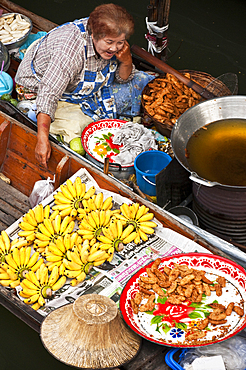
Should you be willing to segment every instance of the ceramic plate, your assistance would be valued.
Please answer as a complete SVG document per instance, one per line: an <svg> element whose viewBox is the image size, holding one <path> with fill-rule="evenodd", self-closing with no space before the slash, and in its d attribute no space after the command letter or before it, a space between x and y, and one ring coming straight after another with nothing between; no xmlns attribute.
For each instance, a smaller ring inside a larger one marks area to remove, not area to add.
<svg viewBox="0 0 246 370"><path fill-rule="evenodd" d="M158 268L162 272L165 265L173 269L174 263L181 264L186 264L188 267L205 271L207 278L213 281L219 276L226 278L226 286L222 290L222 295L218 297L215 291L211 291L211 296L203 296L201 303L192 303L187 300L181 304L173 304L166 302L166 297L161 298L155 293L155 306L154 310L147 312L138 312L138 314L134 314L131 304L131 300L139 290L139 283L140 276L148 276L146 272L146 267L150 267L152 263L138 271L128 282L123 290L120 300L120 309L125 322L139 335L148 340L162 345L178 347L196 347L216 343L229 338L236 334L246 327L246 272L242 267L227 259L210 254L187 253L163 258ZM227 321L224 325L219 325L213 326L209 323L205 330L207 336L197 340L195 344L186 340L186 336L197 330L196 327L202 319L204 319L213 310L207 305L215 301L225 306L232 302L244 309L244 315L240 316L233 310L231 315L226 317ZM145 303L148 299L143 299L141 304Z"/></svg>
<svg viewBox="0 0 246 370"><path fill-rule="evenodd" d="M126 123L126 121L115 119L110 119L106 120L102 120L95 122L90 123L83 131L81 137L83 146L88 155L102 163L104 163L104 158L108 157L110 163L117 163L117 156L120 152L121 146L113 144L112 140L115 132L124 124Z"/></svg>

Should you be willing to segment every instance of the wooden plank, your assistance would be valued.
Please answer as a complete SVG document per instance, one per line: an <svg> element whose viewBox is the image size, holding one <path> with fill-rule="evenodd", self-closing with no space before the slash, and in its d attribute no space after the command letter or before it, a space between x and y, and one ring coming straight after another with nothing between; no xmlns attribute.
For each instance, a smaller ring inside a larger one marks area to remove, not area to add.
<svg viewBox="0 0 246 370"><path fill-rule="evenodd" d="M4 160L8 143L9 134L10 130L10 122L6 119L4 117L0 117L0 145L1 149L0 154L0 166L1 166Z"/></svg>
<svg viewBox="0 0 246 370"><path fill-rule="evenodd" d="M28 207L29 207L29 203L28 196L24 195L23 193L19 191L10 184L10 185L6 183L0 179L0 191L3 191L9 193L14 197L16 198L23 203ZM0 196L1 198L1 194Z"/></svg>
<svg viewBox="0 0 246 370"><path fill-rule="evenodd" d="M167 370L170 368L165 364L164 359L165 353L170 349L165 346L162 346L149 341L143 339L141 349L138 355L131 361L127 364L123 366L123 369L126 370Z"/></svg>
<svg viewBox="0 0 246 370"><path fill-rule="evenodd" d="M10 187L8 192L2 188L1 191L1 199L5 201L7 203L11 205L16 208L20 211L22 212L22 214L26 212L30 207L28 204L24 203L20 200L12 195L10 189L11 191L11 187Z"/></svg>
<svg viewBox="0 0 246 370"><path fill-rule="evenodd" d="M4 230L9 226L1 221L0 222L0 233L3 229Z"/></svg>
<svg viewBox="0 0 246 370"><path fill-rule="evenodd" d="M0 221L4 222L5 223L9 226L15 222L16 221L15 217L14 217L10 215L5 212L3 212L0 208Z"/></svg>
<svg viewBox="0 0 246 370"><path fill-rule="evenodd" d="M22 212L18 210L14 207L6 202L2 199L0 199L0 210L5 212L5 214L6 214L12 218L13 218L14 221L12 221L12 223L16 220L22 216L23 212ZM1 221L3 221L2 217L1 219L0 217ZM9 226L11 224L10 222Z"/></svg>

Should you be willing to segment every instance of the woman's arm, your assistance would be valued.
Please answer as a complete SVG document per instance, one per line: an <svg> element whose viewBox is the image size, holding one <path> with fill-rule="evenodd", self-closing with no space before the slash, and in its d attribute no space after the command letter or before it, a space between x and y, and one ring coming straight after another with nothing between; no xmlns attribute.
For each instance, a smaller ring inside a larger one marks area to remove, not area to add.
<svg viewBox="0 0 246 370"><path fill-rule="evenodd" d="M126 39L123 47L119 52L115 54L117 56L116 57L120 63L119 68L119 77L125 80L129 77L132 71L132 58L130 50L130 47Z"/></svg>
<svg viewBox="0 0 246 370"><path fill-rule="evenodd" d="M46 168L47 168L47 163L50 157L51 153L51 146L49 140L49 132L51 121L51 120L50 116L44 113L39 113L37 116L37 123L38 129L37 138L37 142L35 150L35 157L40 163L42 165Z"/></svg>

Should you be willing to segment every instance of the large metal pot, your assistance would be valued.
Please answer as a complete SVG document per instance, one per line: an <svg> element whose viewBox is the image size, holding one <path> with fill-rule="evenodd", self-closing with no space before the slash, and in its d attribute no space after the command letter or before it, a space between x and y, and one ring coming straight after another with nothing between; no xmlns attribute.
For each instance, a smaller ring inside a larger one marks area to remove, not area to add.
<svg viewBox="0 0 246 370"><path fill-rule="evenodd" d="M171 134L171 144L175 156L182 166L191 173L190 179L198 183L211 187L217 185L225 187L246 189L244 186L234 186L221 184L216 182L212 182L200 177L195 173L192 170L189 166L186 156L186 149L188 141L193 133L205 125L215 121L227 119L246 119L246 96L241 96L227 96L205 101L195 105L180 116L173 128ZM207 156L205 152L203 156Z"/></svg>

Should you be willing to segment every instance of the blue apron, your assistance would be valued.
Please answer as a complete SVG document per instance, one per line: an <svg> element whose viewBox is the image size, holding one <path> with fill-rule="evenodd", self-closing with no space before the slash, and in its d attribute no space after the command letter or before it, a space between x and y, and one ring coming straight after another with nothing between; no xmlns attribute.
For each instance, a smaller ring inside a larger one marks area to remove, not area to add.
<svg viewBox="0 0 246 370"><path fill-rule="evenodd" d="M73 92L63 94L60 100L75 104L79 104L83 112L94 120L97 120L105 118L116 118L116 107L114 97L109 86L111 85L114 80L115 71L117 67L116 57L115 56L110 59L108 64L107 64L102 71L96 72L91 71L86 68L87 53L86 46L85 44L85 56L86 58L83 78L79 83ZM71 23L77 26L82 34L86 32L86 31L82 22L89 18L86 18L67 23L57 27L58 28ZM49 33L53 32L56 28L45 35L37 46L32 57L34 58L39 46ZM33 60L31 64L32 71L36 78L40 81L33 66Z"/></svg>

